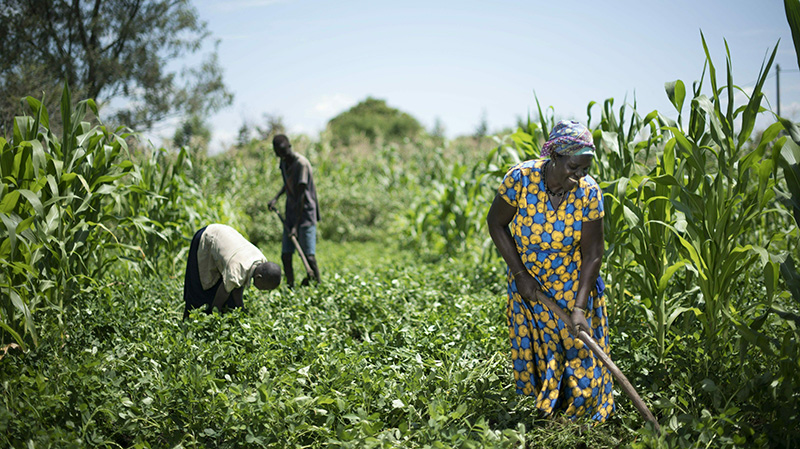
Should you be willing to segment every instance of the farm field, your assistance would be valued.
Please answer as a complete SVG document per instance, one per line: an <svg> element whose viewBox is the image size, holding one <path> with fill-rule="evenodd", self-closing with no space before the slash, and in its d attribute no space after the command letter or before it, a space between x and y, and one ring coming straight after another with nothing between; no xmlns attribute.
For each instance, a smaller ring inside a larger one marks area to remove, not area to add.
<svg viewBox="0 0 800 449"><path fill-rule="evenodd" d="M250 288L245 297L247 312L208 316L198 313L182 323L182 280L174 278L116 279L65 317L66 334L24 355L12 351L2 359L3 411L0 421L3 447L25 447L29 439L39 447L178 447L517 447L527 441L554 447L585 442L591 447L614 447L634 440L642 423L626 398L619 398L619 411L609 423L588 429L569 423L546 423L513 392L505 320L505 295L499 266L480 268L454 260L421 264L413 254L375 243L326 244L318 251L326 279L320 286L262 293Z"/></svg>
<svg viewBox="0 0 800 449"><path fill-rule="evenodd" d="M677 120L612 99L588 104L586 122L598 151L589 171L603 191L604 254L600 271L607 287L611 355L659 420L661 433L646 425L616 385L616 410L603 425L539 417L531 400L514 393L506 315L505 264L487 235L486 214L506 171L521 161L538 158L557 117L542 111L497 136L450 141L424 134L392 141L356 135L348 142L297 136L292 145L313 163L322 216L317 253L323 280L318 286L245 292L245 309L222 315L194 314L182 321L183 272L191 235L208 223L225 223L239 230L271 260L280 261L281 224L265 205L282 184L269 139L251 138L214 157L191 145L172 149L145 147L128 128L104 125L95 101L74 99L65 85L58 111L48 111L38 98L25 97L26 115L15 118L11 135L0 138L0 339L0 447L24 448L443 447L800 448L800 126L765 109L761 90L778 48L769 52L754 88L739 104L731 74L718 73L704 40L709 91L676 79L665 83L665 93L677 112ZM366 113L348 123L376 123L378 114ZM392 112L384 102L372 99L367 106Z"/></svg>

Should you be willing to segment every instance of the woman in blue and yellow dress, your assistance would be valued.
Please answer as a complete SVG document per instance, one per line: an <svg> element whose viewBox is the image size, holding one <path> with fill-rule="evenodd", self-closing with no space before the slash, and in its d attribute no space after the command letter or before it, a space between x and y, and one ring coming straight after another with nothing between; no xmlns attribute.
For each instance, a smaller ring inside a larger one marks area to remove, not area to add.
<svg viewBox="0 0 800 449"><path fill-rule="evenodd" d="M508 298L507 312L514 376L517 393L536 397L535 406L548 417L561 412L571 420L582 416L603 422L614 409L611 374L584 344L569 333L567 325L586 330L607 354L609 350L607 312L599 270L604 249L602 192L595 180L587 174L596 152L591 133L585 126L573 121L561 121L552 130L541 154L550 158L525 161L511 168L505 176L486 219L492 239L507 264ZM534 297L539 288L570 315L572 323L565 323Z"/></svg>

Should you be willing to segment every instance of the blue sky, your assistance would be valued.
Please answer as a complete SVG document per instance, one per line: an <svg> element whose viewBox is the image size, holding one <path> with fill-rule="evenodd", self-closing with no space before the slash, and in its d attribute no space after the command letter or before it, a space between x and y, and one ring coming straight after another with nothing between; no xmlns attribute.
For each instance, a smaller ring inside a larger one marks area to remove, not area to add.
<svg viewBox="0 0 800 449"><path fill-rule="evenodd" d="M473 132L484 114L492 131L513 125L518 117L535 112L534 90L543 107L552 107L557 117L585 120L587 103L613 97L617 105L636 98L640 112L657 110L672 118L676 115L664 92L664 82L681 78L689 87L700 78L705 58L699 31L704 32L715 66L725 72L725 38L731 50L735 83L746 89L753 85L766 54L780 41L776 62L781 66L781 114L800 121L800 75L782 0L680 0L649 2L624 0L607 2L473 1L401 1L239 0L219 1L205 0L193 2L215 38L226 83L235 96L234 104L210 118L213 135L212 153L232 143L242 122L261 123L263 113L282 116L291 133L305 133L315 138L329 119L369 96L385 99L389 105L410 113L430 130L438 117L450 137ZM774 66L764 89L773 109L777 107Z"/></svg>

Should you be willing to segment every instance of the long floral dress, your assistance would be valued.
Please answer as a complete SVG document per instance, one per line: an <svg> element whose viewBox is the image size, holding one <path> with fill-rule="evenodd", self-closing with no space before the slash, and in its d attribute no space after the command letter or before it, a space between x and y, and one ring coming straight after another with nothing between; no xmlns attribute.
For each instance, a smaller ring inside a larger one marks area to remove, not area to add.
<svg viewBox="0 0 800 449"><path fill-rule="evenodd" d="M583 343L570 335L565 324L544 305L538 302L532 303L532 309L524 303L517 290L513 275L509 271L507 316L511 345L511 353L517 393L536 397L536 406L546 414L561 410L570 419L585 416L603 422L614 409L611 374ZM498 192L517 212L511 224L511 231L519 254L528 271L544 288L545 292L569 313L574 305L580 277L581 262L580 241L583 222L603 219L602 193L596 181L589 176L581 178L578 185L554 209L544 188L542 173L546 160L531 160L519 164L508 171ZM588 321L594 338L605 352L609 351L607 313L602 279L598 276L586 307Z"/></svg>

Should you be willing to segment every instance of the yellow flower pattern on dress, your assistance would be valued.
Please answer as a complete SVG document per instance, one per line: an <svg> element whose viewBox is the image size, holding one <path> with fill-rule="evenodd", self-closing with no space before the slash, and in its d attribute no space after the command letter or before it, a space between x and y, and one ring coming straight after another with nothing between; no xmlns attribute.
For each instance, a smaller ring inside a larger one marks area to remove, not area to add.
<svg viewBox="0 0 800 449"><path fill-rule="evenodd" d="M535 396L537 407L548 415L559 410L572 419L584 416L603 422L614 409L612 375L578 339L573 339L563 322L541 303L533 303L531 309L520 296L510 270L507 275L508 291L507 319L511 344L511 353L517 393ZM519 255L529 272L559 306L568 311L572 310L577 295L581 264L580 240L583 223L604 217L602 192L594 179L585 175L554 210L544 190L542 170L546 160L532 160L518 164L507 173L498 191L499 195L518 211L510 225ZM587 318L594 338L605 352L609 351L606 305L602 280L599 275L587 305Z"/></svg>

